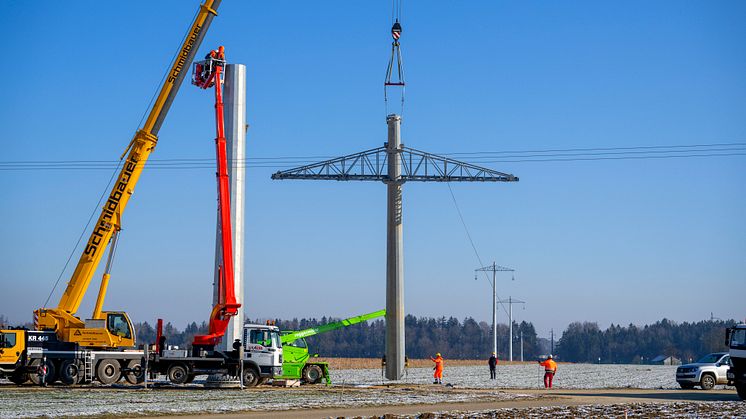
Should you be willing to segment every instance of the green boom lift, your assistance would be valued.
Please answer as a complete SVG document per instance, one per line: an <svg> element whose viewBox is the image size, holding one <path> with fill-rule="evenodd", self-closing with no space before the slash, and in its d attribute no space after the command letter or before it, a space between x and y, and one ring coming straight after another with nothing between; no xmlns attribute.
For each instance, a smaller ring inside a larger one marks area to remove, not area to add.
<svg viewBox="0 0 746 419"><path fill-rule="evenodd" d="M356 324L368 320L385 316L386 309L371 313L353 317L307 329L296 331L281 331L281 337L283 356L283 374L279 379L300 379L303 383L313 384L320 383L324 378L327 385L331 384L329 373L328 362L309 361L310 356L305 338Z"/></svg>

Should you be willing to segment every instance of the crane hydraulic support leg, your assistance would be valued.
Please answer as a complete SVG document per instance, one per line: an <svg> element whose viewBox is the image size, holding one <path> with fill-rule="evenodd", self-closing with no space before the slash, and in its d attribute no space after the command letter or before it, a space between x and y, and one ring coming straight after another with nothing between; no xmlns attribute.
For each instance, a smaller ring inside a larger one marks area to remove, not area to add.
<svg viewBox="0 0 746 419"><path fill-rule="evenodd" d="M218 196L218 205L222 254L218 277L218 301L211 312L209 326L207 335L195 335L192 347L213 349L220 341L225 334L230 318L236 315L241 304L236 301L234 285L233 247L230 208L230 192L226 143L224 131L224 108L222 95L223 85L222 72L225 65L224 49L221 45L217 50L211 51L204 61L195 63L192 83L203 89L215 86L216 148Z"/></svg>

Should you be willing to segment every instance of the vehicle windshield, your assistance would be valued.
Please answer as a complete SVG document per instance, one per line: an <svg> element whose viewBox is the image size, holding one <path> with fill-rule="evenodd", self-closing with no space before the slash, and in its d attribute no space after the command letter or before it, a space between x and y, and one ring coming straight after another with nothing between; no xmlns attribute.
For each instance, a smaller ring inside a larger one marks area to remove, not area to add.
<svg viewBox="0 0 746 419"><path fill-rule="evenodd" d="M746 329L734 329L731 336L731 347L734 348L741 349L746 348Z"/></svg>
<svg viewBox="0 0 746 419"><path fill-rule="evenodd" d="M716 363L723 355L724 354L720 354L714 353L716 354L709 354L701 358L696 362L698 363Z"/></svg>
<svg viewBox="0 0 746 419"><path fill-rule="evenodd" d="M16 335L13 333L0 333L0 348L11 348L15 346L16 342Z"/></svg>
<svg viewBox="0 0 746 419"><path fill-rule="evenodd" d="M287 343L284 344L284 346L289 346L301 348L305 348L308 346L307 345L304 338L303 340L301 337L301 339L297 339L294 341Z"/></svg>

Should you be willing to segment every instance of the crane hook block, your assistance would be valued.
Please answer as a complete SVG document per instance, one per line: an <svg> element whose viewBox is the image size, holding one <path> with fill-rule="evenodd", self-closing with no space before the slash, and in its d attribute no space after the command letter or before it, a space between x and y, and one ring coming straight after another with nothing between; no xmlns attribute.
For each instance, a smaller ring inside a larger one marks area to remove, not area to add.
<svg viewBox="0 0 746 419"><path fill-rule="evenodd" d="M391 31L393 39L397 42L400 37L402 32L402 27L398 20L393 24Z"/></svg>

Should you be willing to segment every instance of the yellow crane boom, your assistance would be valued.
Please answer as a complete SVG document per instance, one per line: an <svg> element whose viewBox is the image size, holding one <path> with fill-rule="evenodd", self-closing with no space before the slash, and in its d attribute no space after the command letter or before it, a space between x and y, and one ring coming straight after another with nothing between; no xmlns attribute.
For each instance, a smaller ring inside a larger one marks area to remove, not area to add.
<svg viewBox="0 0 746 419"><path fill-rule="evenodd" d="M121 170L87 242L65 291L56 308L42 308L35 311L38 330L55 330L63 341L78 342L87 346L106 347L134 346L134 339L131 323L125 313L102 312L109 276L109 263L103 277L92 319L100 322L91 322L88 326L75 315L85 295L94 274L108 245L115 242L117 234L121 227L121 218L147 160L157 143L157 135L172 103L211 22L221 0L206 0L201 5L196 17L168 73L146 121L136 133L122 155L126 157ZM120 332L112 323L126 321L129 330Z"/></svg>

